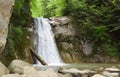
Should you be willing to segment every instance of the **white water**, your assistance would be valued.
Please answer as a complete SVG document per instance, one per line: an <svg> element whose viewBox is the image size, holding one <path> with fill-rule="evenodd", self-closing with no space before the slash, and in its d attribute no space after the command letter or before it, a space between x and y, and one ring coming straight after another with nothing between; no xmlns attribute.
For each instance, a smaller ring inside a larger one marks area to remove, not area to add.
<svg viewBox="0 0 120 77"><path fill-rule="evenodd" d="M36 18L34 19L36 28L35 27L36 31L35 29L36 34L35 37L36 42L35 43L36 47L36 51L37 51L40 57L42 57L42 60L43 58L45 62L49 64L47 65L58 65L62 63L62 61L60 55L59 55L57 47L55 42L54 35L51 29L51 26L48 19L46 18L41 18L43 17L39 18ZM40 65L42 64L37 61L37 64Z"/></svg>

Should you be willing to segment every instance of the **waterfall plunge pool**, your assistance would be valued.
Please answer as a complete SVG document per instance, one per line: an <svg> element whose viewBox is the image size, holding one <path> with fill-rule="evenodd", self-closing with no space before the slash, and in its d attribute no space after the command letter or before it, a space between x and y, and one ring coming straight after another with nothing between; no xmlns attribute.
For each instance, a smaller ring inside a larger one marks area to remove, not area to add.
<svg viewBox="0 0 120 77"><path fill-rule="evenodd" d="M37 65L39 66L35 65L35 67L37 67L39 69L45 70L49 68L51 68L55 70L56 71L57 71L62 68L63 69L76 68L81 70L84 69L88 69L92 70L101 68L105 68L117 66L120 66L120 64L110 63L72 63L70 64L56 65L47 65L45 66L41 65L42 66Z"/></svg>

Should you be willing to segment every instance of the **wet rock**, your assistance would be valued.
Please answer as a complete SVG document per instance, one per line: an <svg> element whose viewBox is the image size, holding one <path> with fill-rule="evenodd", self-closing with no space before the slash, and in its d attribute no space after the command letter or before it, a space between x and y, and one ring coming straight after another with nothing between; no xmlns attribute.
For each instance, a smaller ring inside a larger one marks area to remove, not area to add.
<svg viewBox="0 0 120 77"><path fill-rule="evenodd" d="M13 60L10 64L8 68L9 69L11 73L16 73L23 74L24 72L24 67L27 66L32 66L32 65L26 62L19 60Z"/></svg>
<svg viewBox="0 0 120 77"><path fill-rule="evenodd" d="M0 61L0 76L5 75L3 74L8 74L9 72L9 71Z"/></svg>

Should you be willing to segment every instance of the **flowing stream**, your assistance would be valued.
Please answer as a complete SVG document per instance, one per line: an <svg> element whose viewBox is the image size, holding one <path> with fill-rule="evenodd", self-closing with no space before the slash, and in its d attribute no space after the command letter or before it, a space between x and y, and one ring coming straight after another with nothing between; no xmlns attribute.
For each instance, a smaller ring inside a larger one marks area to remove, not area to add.
<svg viewBox="0 0 120 77"><path fill-rule="evenodd" d="M52 31L52 29L48 19L46 18L45 18L39 17L41 18L36 18L34 19L35 25L35 44L36 50L38 53L41 58L42 56L42 60L43 58L45 62L49 64L47 65L58 65L62 63L62 60L58 52L58 50L55 42L54 35ZM40 64L37 60L37 64L40 65L41 63Z"/></svg>

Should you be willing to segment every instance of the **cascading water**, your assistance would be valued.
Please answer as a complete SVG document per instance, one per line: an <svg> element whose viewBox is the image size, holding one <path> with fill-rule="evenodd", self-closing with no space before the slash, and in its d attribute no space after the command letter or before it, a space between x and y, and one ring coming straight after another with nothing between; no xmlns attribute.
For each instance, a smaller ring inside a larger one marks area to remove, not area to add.
<svg viewBox="0 0 120 77"><path fill-rule="evenodd" d="M35 44L36 44L35 48L36 46L36 51L37 51L40 57L42 57L42 59L44 59L47 64L48 62L48 65L58 65L62 63L62 61L60 55L59 55L57 47L55 42L54 35L51 29L51 26L48 19L46 18L41 18L43 17L39 18L36 18L34 19L36 28L36 32L35 30L36 34L37 34L35 38L36 42ZM39 65L40 64L37 60L37 64Z"/></svg>

